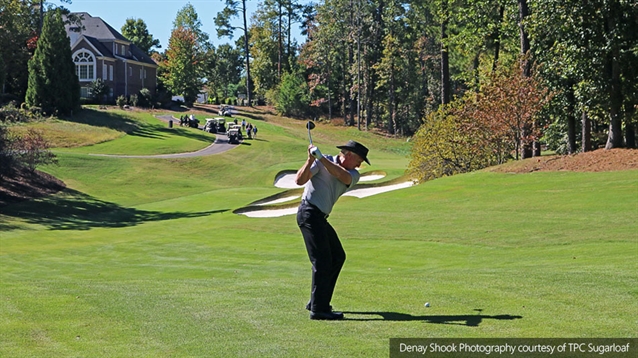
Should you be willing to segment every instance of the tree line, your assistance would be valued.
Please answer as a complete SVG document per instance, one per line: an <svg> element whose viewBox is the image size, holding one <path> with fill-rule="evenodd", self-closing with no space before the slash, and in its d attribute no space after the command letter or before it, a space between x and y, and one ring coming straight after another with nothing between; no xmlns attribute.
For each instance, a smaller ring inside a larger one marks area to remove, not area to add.
<svg viewBox="0 0 638 358"><path fill-rule="evenodd" d="M297 0L265 0L260 2L257 11L249 17L245 0L225 0L225 7L216 14L204 14L214 18L218 37L237 36L234 44L212 45L193 6L187 3L176 15L169 42L163 52L142 19L128 19L121 32L141 48L150 52L159 64L159 88L184 97L190 104L204 88L216 102L236 101L238 96L245 96L247 104L270 103L282 114L304 117L343 118L344 123L364 130L374 128L398 135L412 136L457 101L470 105L469 96L482 101L487 108L496 108L498 104L484 102L497 97L485 96L497 73L510 73L511 82L516 82L513 76L534 77L535 85L547 90L547 96L536 96L542 105L535 108L509 144L520 148L521 157L538 154L542 145L566 154L599 147L635 147L638 93L638 8L632 0L551 1L457 0L410 1L404 0L326 0L316 3L302 3ZM28 1L0 0L3 7L0 17L1 77L3 91L23 100L26 96L29 72L27 64L37 47L39 16ZM291 36L295 27L300 27L305 38L300 44ZM512 116L516 111L506 106L500 116ZM240 20L240 26L233 25L235 18Z"/></svg>
<svg viewBox="0 0 638 358"><path fill-rule="evenodd" d="M234 48L216 48L205 45L194 9L189 9L186 22L177 23L166 56L177 56L180 31L192 32L194 40L186 48L199 48L200 57L185 52L188 62L203 64L194 89L204 84L219 98L245 93L249 100L267 101L283 114L296 116L342 118L347 125L355 125L362 129L373 127L398 135L413 135L442 107L469 94L482 93L493 76L520 64L520 71L511 76L535 77L538 85L548 90L549 96L519 133L522 158L539 153L542 144L566 154L599 147L635 147L638 93L638 7L630 0L563 1L437 0L425 2L394 0L327 0L314 4L302 4L289 0L264 0L247 22L244 0L226 0L226 6L215 18L218 38L241 32ZM291 36L292 26L300 26L306 38L300 45ZM166 63L168 81L189 76L175 76L171 66L180 62L170 59ZM231 27L232 18L241 18L243 25Z"/></svg>

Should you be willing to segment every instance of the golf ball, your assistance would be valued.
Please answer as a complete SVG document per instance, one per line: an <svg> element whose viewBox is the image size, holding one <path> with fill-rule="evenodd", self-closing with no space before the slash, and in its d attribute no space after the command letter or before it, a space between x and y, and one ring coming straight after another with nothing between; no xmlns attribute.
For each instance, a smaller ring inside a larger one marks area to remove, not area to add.
<svg viewBox="0 0 638 358"><path fill-rule="evenodd" d="M428 302L427 302L423 305L426 307L430 307L430 303Z"/></svg>

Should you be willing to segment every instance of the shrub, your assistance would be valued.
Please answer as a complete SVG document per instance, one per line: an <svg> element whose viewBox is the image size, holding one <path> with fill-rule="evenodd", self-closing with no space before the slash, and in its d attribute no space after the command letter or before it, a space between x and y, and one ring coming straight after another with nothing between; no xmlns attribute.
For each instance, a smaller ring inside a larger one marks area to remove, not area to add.
<svg viewBox="0 0 638 358"><path fill-rule="evenodd" d="M138 98L138 102L139 106L146 108L148 108L152 106L153 100L152 95L149 89L147 88L142 88L139 93Z"/></svg>
<svg viewBox="0 0 638 358"><path fill-rule="evenodd" d="M92 97L96 100L99 105L102 105L104 101L104 98L109 94L110 88L99 78L90 83L90 88Z"/></svg>
<svg viewBox="0 0 638 358"><path fill-rule="evenodd" d="M13 172L16 167L16 161L12 151L13 143L13 138L9 134L6 127L3 123L0 123L0 178L10 176Z"/></svg>
<svg viewBox="0 0 638 358"><path fill-rule="evenodd" d="M499 148L500 143L493 138L489 128L476 121L465 111L472 106L474 99L466 97L465 99L455 101L447 105L441 106L438 111L430 114L415 136L409 168L411 175L420 181L425 181L441 177L478 170L499 162L503 151L508 152L510 148Z"/></svg>
<svg viewBox="0 0 638 358"><path fill-rule="evenodd" d="M129 101L132 106L137 107L139 102L138 97L136 94L134 94L130 96L130 100Z"/></svg>
<svg viewBox="0 0 638 358"><path fill-rule="evenodd" d="M50 146L49 142L43 137L41 133L34 129L28 129L26 133L22 136L14 136L9 133L4 125L0 124L0 176L9 177L19 168L27 168L31 173L35 172L38 165L57 164L57 157L49 150Z"/></svg>
<svg viewBox="0 0 638 358"><path fill-rule="evenodd" d="M21 106L21 108L17 108L13 103L11 103L1 108L0 109L0 122L10 123L11 122L15 123L18 122L27 122L41 118L41 109L38 107L32 107L28 109L23 108L26 106Z"/></svg>
<svg viewBox="0 0 638 358"><path fill-rule="evenodd" d="M50 146L49 142L44 138L40 132L34 129L28 129L27 133L13 142L13 150L19 163L33 173L38 165L57 164L57 157L49 150Z"/></svg>
<svg viewBox="0 0 638 358"><path fill-rule="evenodd" d="M116 100L116 105L121 109L125 108L124 107L127 103L126 97L122 95L120 95Z"/></svg>

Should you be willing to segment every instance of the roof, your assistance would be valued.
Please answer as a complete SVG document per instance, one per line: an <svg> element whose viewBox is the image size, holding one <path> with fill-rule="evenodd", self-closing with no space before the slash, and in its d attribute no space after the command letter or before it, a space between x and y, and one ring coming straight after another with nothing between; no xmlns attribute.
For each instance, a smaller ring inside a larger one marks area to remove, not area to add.
<svg viewBox="0 0 638 358"><path fill-rule="evenodd" d="M118 40L130 43L131 42L127 39L116 30L99 17L92 17L88 12L78 12L73 14L83 19L82 21L83 29L81 29L81 35L87 36L95 38L99 40ZM65 28L68 33L69 27L74 27L66 23Z"/></svg>
<svg viewBox="0 0 638 358"><path fill-rule="evenodd" d="M115 58L116 57L140 62L153 65L156 65L155 61L147 54L145 53L129 40L107 23L103 21L100 17L94 17L86 12L78 12L73 14L81 18L83 28L78 28L78 25L65 24L65 29L71 40L71 45L74 45L79 38L83 37L95 47L103 56ZM103 42L115 42L113 41L123 42L129 45L130 54L124 55L121 54L113 55L111 46L105 46Z"/></svg>

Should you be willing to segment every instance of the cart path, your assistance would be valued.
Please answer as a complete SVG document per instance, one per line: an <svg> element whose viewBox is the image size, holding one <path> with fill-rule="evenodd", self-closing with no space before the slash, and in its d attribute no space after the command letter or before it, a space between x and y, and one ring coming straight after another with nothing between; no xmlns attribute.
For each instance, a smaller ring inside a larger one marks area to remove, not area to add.
<svg viewBox="0 0 638 358"><path fill-rule="evenodd" d="M214 142L206 148L193 152L155 155L121 155L99 154L88 154L94 156L115 157L124 158L143 158L164 159L187 158L212 155L222 153L237 147L237 145L229 144L227 135L218 133ZM170 115L155 116L161 120L167 122L170 120L179 123L179 120Z"/></svg>

